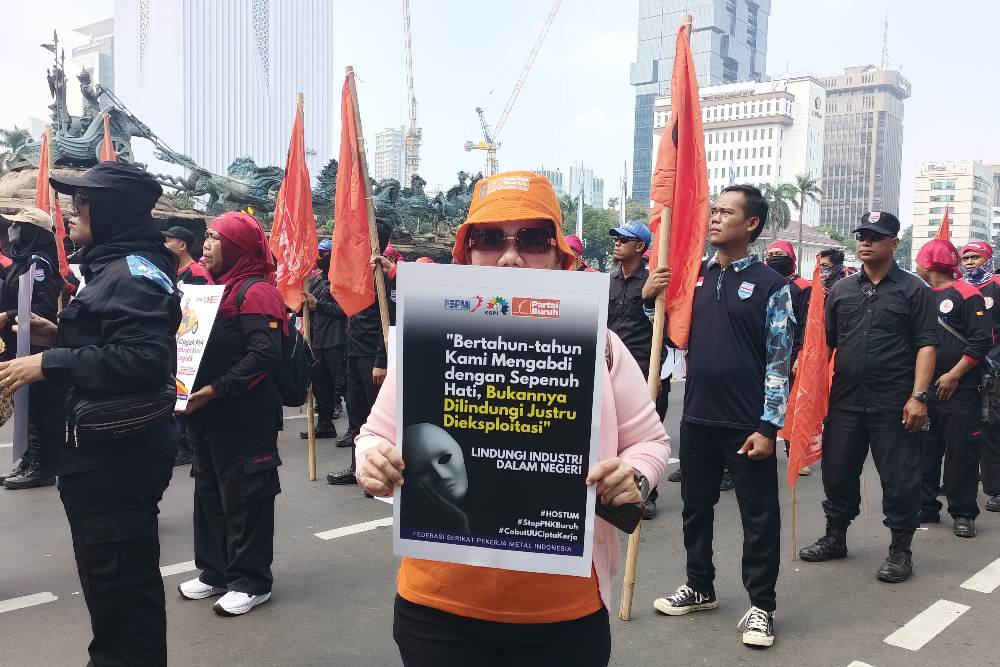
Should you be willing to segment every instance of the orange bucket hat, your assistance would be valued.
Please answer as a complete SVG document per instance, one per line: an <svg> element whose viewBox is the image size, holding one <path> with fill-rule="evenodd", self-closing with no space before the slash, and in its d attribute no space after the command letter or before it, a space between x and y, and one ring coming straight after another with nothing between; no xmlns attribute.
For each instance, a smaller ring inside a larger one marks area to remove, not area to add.
<svg viewBox="0 0 1000 667"><path fill-rule="evenodd" d="M557 196L546 177L527 171L511 171L481 179L475 184L472 199L466 220L458 229L452 255L456 263L467 264L467 238L470 228L475 225L490 224L541 219L551 221L555 232L556 247L562 257L562 269L571 269L575 260L575 255L565 239L562 229L562 215Z"/></svg>

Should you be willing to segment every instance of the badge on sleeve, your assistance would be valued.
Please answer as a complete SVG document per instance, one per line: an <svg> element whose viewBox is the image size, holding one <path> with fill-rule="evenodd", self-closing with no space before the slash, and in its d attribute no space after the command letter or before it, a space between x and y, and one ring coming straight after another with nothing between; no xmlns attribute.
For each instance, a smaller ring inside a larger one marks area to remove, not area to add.
<svg viewBox="0 0 1000 667"><path fill-rule="evenodd" d="M44 269L36 268L34 272L33 277L34 281L39 282L44 282L45 278L45 274Z"/></svg>
<svg viewBox="0 0 1000 667"><path fill-rule="evenodd" d="M174 284L172 280L151 262L144 257L137 255L130 255L126 257L130 273L134 276L145 277L162 288L169 294L174 294Z"/></svg>
<svg viewBox="0 0 1000 667"><path fill-rule="evenodd" d="M701 287L704 283L704 276L699 276L697 279L696 283L696 287Z"/></svg>
<svg viewBox="0 0 1000 667"><path fill-rule="evenodd" d="M953 310L954 304L950 299L946 299L941 302L939 308L940 312L945 313L949 313Z"/></svg>
<svg viewBox="0 0 1000 667"><path fill-rule="evenodd" d="M749 298L752 294L755 288L755 284L750 282L745 281L741 283L738 289L738 295L741 300L745 300Z"/></svg>
<svg viewBox="0 0 1000 667"><path fill-rule="evenodd" d="M994 303L994 302L993 298L987 296L984 300L985 301L985 305L987 309L991 309L993 307Z"/></svg>

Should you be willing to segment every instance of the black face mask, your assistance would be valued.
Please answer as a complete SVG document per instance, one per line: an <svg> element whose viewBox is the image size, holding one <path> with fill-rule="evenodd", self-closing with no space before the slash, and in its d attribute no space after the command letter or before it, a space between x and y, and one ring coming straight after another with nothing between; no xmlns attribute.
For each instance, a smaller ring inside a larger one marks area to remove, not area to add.
<svg viewBox="0 0 1000 667"><path fill-rule="evenodd" d="M323 271L328 271L330 264L330 255L325 255L317 258L316 264L317 268Z"/></svg>
<svg viewBox="0 0 1000 667"><path fill-rule="evenodd" d="M792 257L781 255L783 256L774 256L766 258L766 264L782 276L787 277L791 275L794 271L794 265Z"/></svg>

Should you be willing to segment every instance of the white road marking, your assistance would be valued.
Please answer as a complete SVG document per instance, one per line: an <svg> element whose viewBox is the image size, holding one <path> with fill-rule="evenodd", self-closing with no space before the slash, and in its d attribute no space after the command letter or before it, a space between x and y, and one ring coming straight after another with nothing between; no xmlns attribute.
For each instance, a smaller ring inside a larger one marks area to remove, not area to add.
<svg viewBox="0 0 1000 667"><path fill-rule="evenodd" d="M997 559L988 565L970 578L961 585L962 588L988 594L993 592L1000 584L1000 559Z"/></svg>
<svg viewBox="0 0 1000 667"><path fill-rule="evenodd" d="M324 540L328 540L373 530L379 527L387 527L393 525L393 517L389 517L347 526L326 531L314 534L317 537Z"/></svg>
<svg viewBox="0 0 1000 667"><path fill-rule="evenodd" d="M165 566L160 568L161 576L165 577L192 571L196 569L195 561L193 560Z"/></svg>
<svg viewBox="0 0 1000 667"><path fill-rule="evenodd" d="M0 602L0 613L12 611L51 602L58 600L58 597L49 592L44 592L1 601Z"/></svg>
<svg viewBox="0 0 1000 667"><path fill-rule="evenodd" d="M0 448L12 448L13 444L14 443L0 443Z"/></svg>
<svg viewBox="0 0 1000 667"><path fill-rule="evenodd" d="M945 600L938 600L899 629L885 638L884 642L888 644L913 651L919 650L968 610L969 606Z"/></svg>
<svg viewBox="0 0 1000 667"><path fill-rule="evenodd" d="M308 416L305 414L299 414L301 415L297 415L285 416L284 418L285 420L300 419L304 419Z"/></svg>
<svg viewBox="0 0 1000 667"><path fill-rule="evenodd" d="M855 660L856 661L851 662L847 667L873 667L873 666L867 663Z"/></svg>

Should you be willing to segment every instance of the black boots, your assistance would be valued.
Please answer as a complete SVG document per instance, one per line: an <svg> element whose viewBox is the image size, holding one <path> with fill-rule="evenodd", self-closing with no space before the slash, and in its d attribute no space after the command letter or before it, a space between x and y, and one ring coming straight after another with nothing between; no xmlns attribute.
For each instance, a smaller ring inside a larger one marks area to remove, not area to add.
<svg viewBox="0 0 1000 667"><path fill-rule="evenodd" d="M820 562L832 559L841 559L847 557L846 528L836 527L828 524L825 535L820 538L815 543L804 548L799 551L799 557L803 560L813 562Z"/></svg>
<svg viewBox="0 0 1000 667"><path fill-rule="evenodd" d="M335 426L333 422L334 418L331 416L320 416L314 432L315 438L319 439L336 438L338 434ZM308 439L308 433L306 430L300 433L300 439Z"/></svg>
<svg viewBox="0 0 1000 667"><path fill-rule="evenodd" d="M353 430L349 428L348 432L336 442L336 447L341 448L348 448L353 446L355 437L358 435L358 432Z"/></svg>
<svg viewBox="0 0 1000 667"><path fill-rule="evenodd" d="M889 583L899 583L904 581L912 575L912 560L911 545L913 533L905 531L893 530L888 558L878 571L877 578L881 581Z"/></svg>
<svg viewBox="0 0 1000 667"><path fill-rule="evenodd" d="M20 474L12 474L3 481L3 487L12 490L17 490L54 485L57 477L43 475L42 471L40 451L41 447L37 439L29 437L28 448L19 466Z"/></svg>

